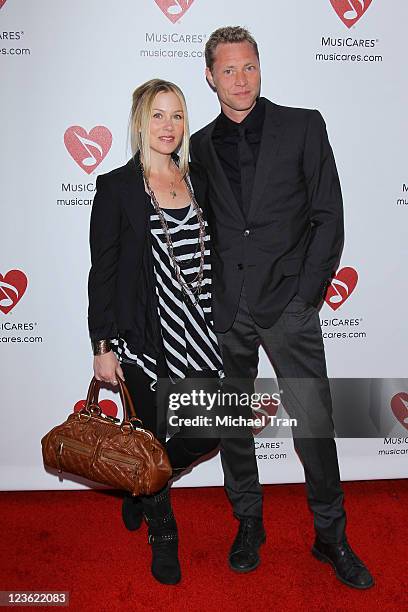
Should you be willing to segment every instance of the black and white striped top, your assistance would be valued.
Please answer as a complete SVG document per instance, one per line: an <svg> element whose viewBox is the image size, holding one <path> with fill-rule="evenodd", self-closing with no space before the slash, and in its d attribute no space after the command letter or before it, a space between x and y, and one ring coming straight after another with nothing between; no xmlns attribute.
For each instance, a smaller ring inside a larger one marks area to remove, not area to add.
<svg viewBox="0 0 408 612"><path fill-rule="evenodd" d="M188 369L198 371L207 370L216 371L222 377L222 363L216 336L214 332L211 310L211 293L212 289L210 256L210 236L206 220L204 274L200 295L183 292L176 275L172 260L169 255L165 236L159 218L152 204L153 210L150 216L150 226L156 290L161 333L169 376L174 379L185 378ZM179 219L181 210L172 216L171 210L163 210L172 239L175 257L179 261L191 261L191 265L182 269L182 277L191 285L198 272L200 259L200 250L198 246L199 226L196 212L191 204L185 208L185 216ZM151 355L134 355L124 339L119 338L111 341L113 349L121 362L136 364L153 380L152 389L157 380L156 359Z"/></svg>

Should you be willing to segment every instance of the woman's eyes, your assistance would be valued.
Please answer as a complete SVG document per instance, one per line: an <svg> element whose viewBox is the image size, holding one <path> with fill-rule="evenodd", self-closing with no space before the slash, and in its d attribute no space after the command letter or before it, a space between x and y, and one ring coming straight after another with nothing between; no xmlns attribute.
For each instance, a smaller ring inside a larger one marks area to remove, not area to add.
<svg viewBox="0 0 408 612"><path fill-rule="evenodd" d="M161 119L163 118L163 114L161 113L154 113L153 116L153 118L157 119ZM177 113L178 114L173 115L173 118L177 120L183 120L183 116L181 114Z"/></svg>

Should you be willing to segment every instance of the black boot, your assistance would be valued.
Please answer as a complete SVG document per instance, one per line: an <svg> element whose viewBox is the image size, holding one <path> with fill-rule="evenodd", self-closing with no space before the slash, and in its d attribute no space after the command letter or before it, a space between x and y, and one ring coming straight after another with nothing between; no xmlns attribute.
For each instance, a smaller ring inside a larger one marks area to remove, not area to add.
<svg viewBox="0 0 408 612"><path fill-rule="evenodd" d="M181 578L181 572L178 557L178 537L177 526L170 503L169 487L167 487L157 494L152 496L146 496L142 498L144 514L148 525L148 540L152 547L152 560L151 571L153 576L160 582L164 584L177 584Z"/></svg>
<svg viewBox="0 0 408 612"><path fill-rule="evenodd" d="M127 492L125 493L122 504L122 517L124 524L127 529L131 531L139 529L141 525L143 517L143 506L140 497L134 496Z"/></svg>
<svg viewBox="0 0 408 612"><path fill-rule="evenodd" d="M311 553L319 560L330 564L334 568L337 578L345 584L356 589L366 589L374 586L374 579L365 565L357 556L349 545L345 535L340 543L324 543L317 536Z"/></svg>
<svg viewBox="0 0 408 612"><path fill-rule="evenodd" d="M229 559L229 565L235 572L244 573L254 570L260 564L259 550L260 546L266 541L266 537L262 519L253 517L241 518L237 535L230 550Z"/></svg>

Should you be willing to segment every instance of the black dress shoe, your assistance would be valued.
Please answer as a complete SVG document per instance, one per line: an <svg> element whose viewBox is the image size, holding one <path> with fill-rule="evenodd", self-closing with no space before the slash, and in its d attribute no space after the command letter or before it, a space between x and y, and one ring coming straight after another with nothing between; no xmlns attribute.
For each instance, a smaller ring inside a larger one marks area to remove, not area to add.
<svg viewBox="0 0 408 612"><path fill-rule="evenodd" d="M142 502L139 497L135 496L131 496L129 493L125 493L122 504L122 518L125 525L128 530L133 531L139 529L142 523L143 517L143 507Z"/></svg>
<svg viewBox="0 0 408 612"><path fill-rule="evenodd" d="M364 564L353 551L345 538L339 543L330 544L321 542L317 537L311 552L319 561L330 563L334 569L338 579L348 586L360 589L367 589L374 585L374 579Z"/></svg>
<svg viewBox="0 0 408 612"><path fill-rule="evenodd" d="M244 573L255 569L260 564L259 548L266 540L265 530L264 529L262 519L249 517L241 519L237 535L231 548L229 556L229 564L232 569L237 572Z"/></svg>

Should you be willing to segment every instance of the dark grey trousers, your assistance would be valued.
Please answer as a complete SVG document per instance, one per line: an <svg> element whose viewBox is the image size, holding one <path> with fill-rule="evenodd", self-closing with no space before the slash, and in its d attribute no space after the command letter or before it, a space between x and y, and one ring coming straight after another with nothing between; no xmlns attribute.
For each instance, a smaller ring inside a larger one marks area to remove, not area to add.
<svg viewBox="0 0 408 612"><path fill-rule="evenodd" d="M343 536L346 522L335 441L333 437L332 410L330 390L327 378L325 356L318 312L316 308L306 303L299 296L295 296L275 323L269 329L258 326L250 315L243 287L237 314L232 327L227 332L218 334L226 376L234 379L243 378L242 390L249 392L258 374L259 348L263 346L275 370L282 391L282 401L287 412L295 418L309 416L308 425L317 432L324 432L324 436L296 437L298 432L293 429L294 445L304 468L308 503L314 515L315 531L324 542L339 542ZM224 438L221 443L221 459L224 472L225 489L237 517L262 516L262 493L259 481L253 436L242 438ZM316 379L316 386L312 392L305 394L302 379Z"/></svg>

